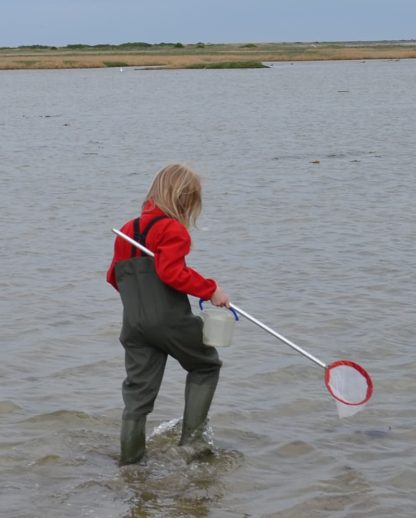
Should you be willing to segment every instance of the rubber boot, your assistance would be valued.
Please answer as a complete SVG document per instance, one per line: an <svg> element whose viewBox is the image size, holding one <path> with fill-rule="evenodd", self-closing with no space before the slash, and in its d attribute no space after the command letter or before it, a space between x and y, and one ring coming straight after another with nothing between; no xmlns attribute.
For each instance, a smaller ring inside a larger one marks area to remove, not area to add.
<svg viewBox="0 0 416 518"><path fill-rule="evenodd" d="M189 444L196 440L201 439L204 426L213 397L216 388L216 384L205 384L187 383L185 390L185 407L182 425L182 433L179 445L184 445Z"/></svg>
<svg viewBox="0 0 416 518"><path fill-rule="evenodd" d="M142 417L138 419L123 419L122 422L120 438L121 444L120 466L139 462L143 456L145 451L145 431L146 417Z"/></svg>

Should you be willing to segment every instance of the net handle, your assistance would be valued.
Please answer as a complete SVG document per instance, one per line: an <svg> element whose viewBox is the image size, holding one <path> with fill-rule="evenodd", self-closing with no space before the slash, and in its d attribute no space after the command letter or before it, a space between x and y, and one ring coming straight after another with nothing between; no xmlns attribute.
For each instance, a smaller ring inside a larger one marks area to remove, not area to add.
<svg viewBox="0 0 416 518"><path fill-rule="evenodd" d="M373 391L373 383L371 378L368 372L360 365L350 360L337 360L328 365L325 370L325 384L327 389L333 398L342 403L349 406L357 406L365 404L371 398ZM330 384L331 372L332 369L341 366L347 366L352 368L359 372L365 379L367 383L367 388L366 395L362 401L353 403L343 399L336 395L332 389Z"/></svg>
<svg viewBox="0 0 416 518"><path fill-rule="evenodd" d="M327 370L327 365L323 362L294 343L272 329L245 311L234 304L230 304L230 308L234 309L238 313L273 336L277 338L284 343L321 367ZM113 228L112 231L116 234L148 255L154 258L154 253L133 239L117 229Z"/></svg>
<svg viewBox="0 0 416 518"><path fill-rule="evenodd" d="M260 327L267 332L292 348L321 367L327 370L327 365L319 359L306 351L296 344L275 331L274 330L234 304L230 304L230 307L235 310L240 314L253 323Z"/></svg>

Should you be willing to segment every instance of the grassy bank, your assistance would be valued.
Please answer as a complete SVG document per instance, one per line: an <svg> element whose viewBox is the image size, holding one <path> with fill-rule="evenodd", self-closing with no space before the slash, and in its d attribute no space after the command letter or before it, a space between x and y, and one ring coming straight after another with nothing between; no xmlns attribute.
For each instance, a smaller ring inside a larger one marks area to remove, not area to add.
<svg viewBox="0 0 416 518"><path fill-rule="evenodd" d="M416 41L403 42L358 42L312 43L212 44L201 43L186 45L179 43L164 43L153 45L141 42L116 45L69 45L65 47L52 47L37 45L14 48L0 48L0 69L44 69L122 67L132 66L139 67L151 67L171 69L186 68L236 68L252 67L254 62L260 63L270 61L356 60L416 58Z"/></svg>

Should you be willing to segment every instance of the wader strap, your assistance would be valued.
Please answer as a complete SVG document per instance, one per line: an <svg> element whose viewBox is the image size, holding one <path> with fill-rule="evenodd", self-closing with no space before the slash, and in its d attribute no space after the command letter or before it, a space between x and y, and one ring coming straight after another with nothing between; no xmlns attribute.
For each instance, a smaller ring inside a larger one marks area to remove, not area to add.
<svg viewBox="0 0 416 518"><path fill-rule="evenodd" d="M133 239L138 242L142 242L140 240L140 218L138 218L134 220L133 225L134 234L133 235ZM131 257L135 257L137 253L137 248L136 246L132 244L131 249Z"/></svg>
<svg viewBox="0 0 416 518"><path fill-rule="evenodd" d="M140 218L135 219L133 223L134 236L134 240L137 241L144 246L146 246L146 238L148 233L155 223L163 219L169 219L168 216L163 215L157 217L150 221L142 233L140 235ZM136 257L137 253L137 247L132 245L131 253L131 257Z"/></svg>

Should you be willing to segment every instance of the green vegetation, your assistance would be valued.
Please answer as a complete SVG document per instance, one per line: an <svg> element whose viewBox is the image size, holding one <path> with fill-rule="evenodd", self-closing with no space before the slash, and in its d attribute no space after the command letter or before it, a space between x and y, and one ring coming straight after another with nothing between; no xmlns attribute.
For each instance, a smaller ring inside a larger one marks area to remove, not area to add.
<svg viewBox="0 0 416 518"><path fill-rule="evenodd" d="M65 48L71 50L83 50L90 47L89 45L79 44L69 44L68 46L67 44Z"/></svg>
<svg viewBox="0 0 416 518"><path fill-rule="evenodd" d="M104 61L103 64L104 66L109 67L125 67L129 66L128 63L120 61Z"/></svg>
<svg viewBox="0 0 416 518"><path fill-rule="evenodd" d="M44 45L23 45L18 47L20 49L40 50L48 50L57 47L52 47Z"/></svg>
<svg viewBox="0 0 416 518"><path fill-rule="evenodd" d="M265 62L329 60L416 59L416 40L406 41L326 42L234 43L199 43L185 44L178 42L164 42L152 44L140 41L117 44L104 44L90 45L79 43L70 44L62 47L56 47L44 45L26 45L12 48L6 47L0 48L0 69L26 69L92 68L107 67L153 67L157 63L159 68L169 69L246 68L263 68Z"/></svg>
<svg viewBox="0 0 416 518"><path fill-rule="evenodd" d="M70 50L92 50L113 51L137 50L141 50L161 47L182 48L186 48L183 44L179 42L175 43L165 43L151 44L144 42L126 42L128 43L116 44L97 44L93 45L83 44L68 44L63 48ZM30 48L41 48L41 46L33 46Z"/></svg>
<svg viewBox="0 0 416 518"><path fill-rule="evenodd" d="M201 63L190 65L186 68L191 69L236 69L259 68L270 68L260 62L254 61L238 61L234 62L230 61L224 61L226 62L205 63Z"/></svg>

